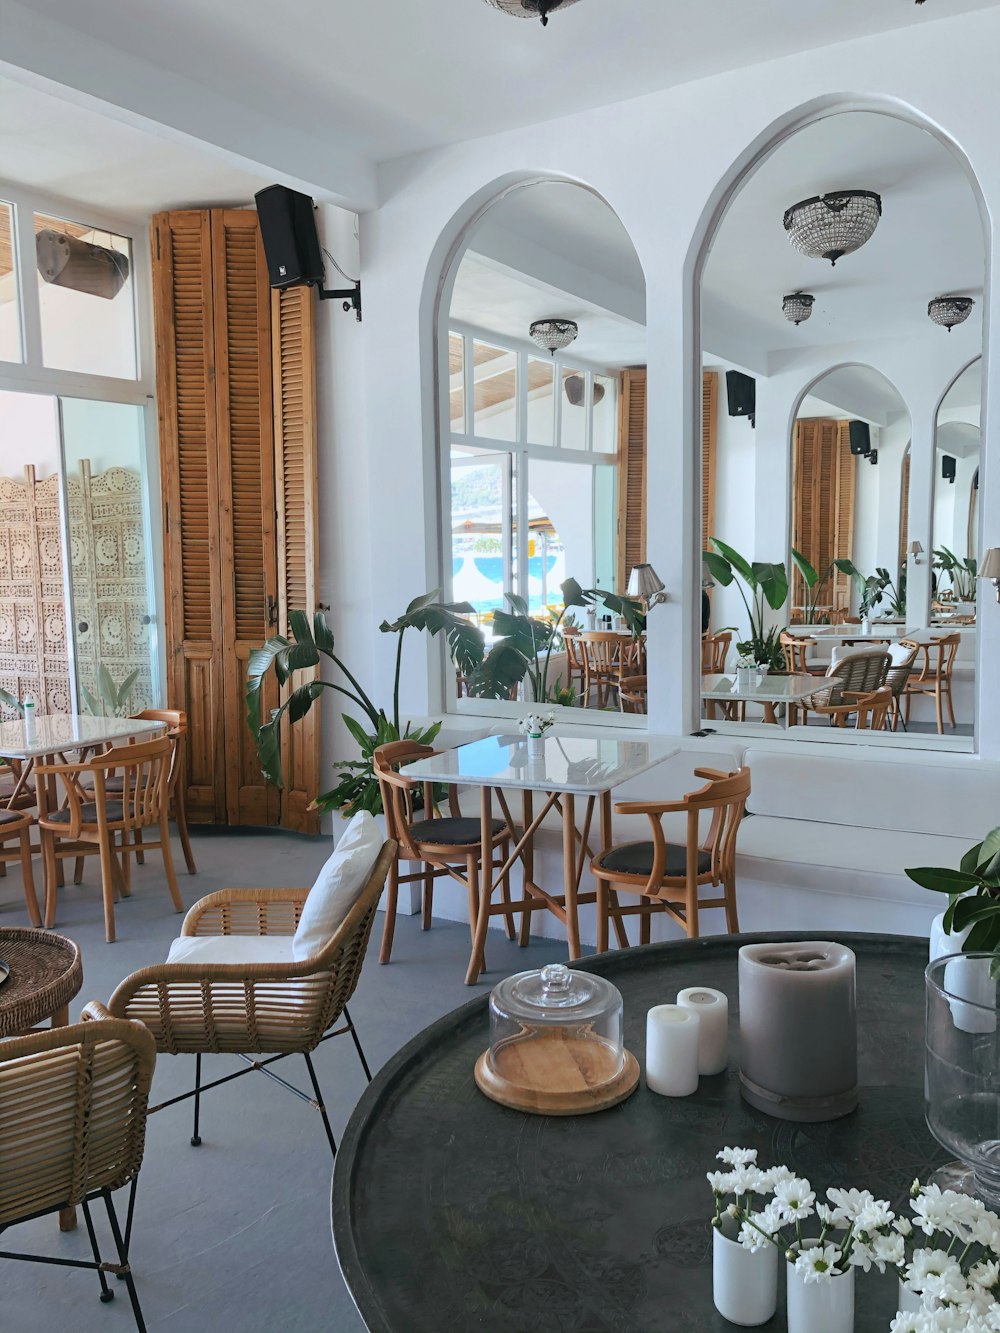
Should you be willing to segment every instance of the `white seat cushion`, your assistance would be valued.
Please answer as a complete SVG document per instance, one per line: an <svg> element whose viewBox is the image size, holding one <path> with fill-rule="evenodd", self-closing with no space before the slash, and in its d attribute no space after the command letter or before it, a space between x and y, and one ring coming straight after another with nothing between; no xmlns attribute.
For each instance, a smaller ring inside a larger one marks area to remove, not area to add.
<svg viewBox="0 0 1000 1333"><path fill-rule="evenodd" d="M250 936L232 935L228 936L208 936L178 937L171 944L167 961L173 963L290 963L294 961L292 936Z"/></svg>
<svg viewBox="0 0 1000 1333"><path fill-rule="evenodd" d="M315 956L326 945L349 914L372 872L382 847L382 835L371 814L363 810L351 820L332 854L321 870L307 897L293 941L293 958L302 960Z"/></svg>

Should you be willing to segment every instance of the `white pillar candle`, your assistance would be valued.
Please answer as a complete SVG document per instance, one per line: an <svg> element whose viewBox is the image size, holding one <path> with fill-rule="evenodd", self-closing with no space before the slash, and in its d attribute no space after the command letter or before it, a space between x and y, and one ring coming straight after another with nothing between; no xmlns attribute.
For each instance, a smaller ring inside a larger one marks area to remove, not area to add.
<svg viewBox="0 0 1000 1333"><path fill-rule="evenodd" d="M646 1082L649 1089L664 1096L681 1097L690 1095L698 1089L699 1014L694 1010L668 1004L649 1009L647 1016L646 1062Z"/></svg>
<svg viewBox="0 0 1000 1333"><path fill-rule="evenodd" d="M699 1015L699 1058L698 1071L700 1075L716 1075L726 1069L728 1062L728 999L724 993L708 987L690 987L680 992L677 997L677 1005L693 1011Z"/></svg>

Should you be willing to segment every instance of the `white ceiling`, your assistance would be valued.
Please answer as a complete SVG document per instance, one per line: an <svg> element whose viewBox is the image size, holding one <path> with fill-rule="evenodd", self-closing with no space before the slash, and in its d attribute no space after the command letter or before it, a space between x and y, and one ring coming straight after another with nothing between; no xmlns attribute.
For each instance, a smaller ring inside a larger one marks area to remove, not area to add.
<svg viewBox="0 0 1000 1333"><path fill-rule="evenodd" d="M968 294L978 301L967 325L951 334L979 344L984 266L981 224L971 185L950 152L925 132L887 116L847 112L814 123L782 143L742 187L719 228L703 273L704 346L735 336L763 352L882 338L949 336L928 321L927 300L944 293ZM800 200L832 190L855 187L876 190L883 196L883 215L872 239L860 250L839 260L835 268L825 261L804 258L791 246L782 224L784 209ZM817 296L811 319L797 327L783 318L781 297L798 289Z"/></svg>
<svg viewBox="0 0 1000 1333"><path fill-rule="evenodd" d="M921 7L906 0L706 0L585 0L552 17L548 27L508 16L478 0L298 0L287 6L269 0L73 0L32 0L19 6L37 22L55 20L154 69L183 75L196 95L198 87L233 104L380 161L423 148L533 123L793 53L994 6L997 0L935 0Z"/></svg>
<svg viewBox="0 0 1000 1333"><path fill-rule="evenodd" d="M936 435L936 445L939 452L963 458L978 456L980 450L981 440L979 427L969 423L952 421L939 424Z"/></svg>
<svg viewBox="0 0 1000 1333"><path fill-rule="evenodd" d="M186 207L205 203L242 205L251 202L254 192L272 180L235 169L196 147L165 139L0 76L0 178L84 205L139 220L160 209Z"/></svg>
<svg viewBox="0 0 1000 1333"><path fill-rule="evenodd" d="M801 404L797 414L800 417L831 417L835 419L860 419L879 426L886 426L897 417L908 414L904 400L892 384L878 372L867 366L849 366L836 369L819 380Z"/></svg>

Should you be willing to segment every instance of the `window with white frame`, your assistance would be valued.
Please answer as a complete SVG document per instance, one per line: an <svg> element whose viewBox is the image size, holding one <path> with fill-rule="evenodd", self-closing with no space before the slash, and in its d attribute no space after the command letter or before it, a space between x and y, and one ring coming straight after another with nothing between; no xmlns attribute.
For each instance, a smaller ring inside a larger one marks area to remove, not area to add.
<svg viewBox="0 0 1000 1333"><path fill-rule="evenodd" d="M485 629L510 592L525 598L533 616L556 615L562 608L561 583L570 576L586 587L613 589L615 575L618 376L614 372L564 359L539 357L537 350L471 327L453 324L449 334L450 414L450 505L446 521L451 553L451 596L472 603Z"/></svg>

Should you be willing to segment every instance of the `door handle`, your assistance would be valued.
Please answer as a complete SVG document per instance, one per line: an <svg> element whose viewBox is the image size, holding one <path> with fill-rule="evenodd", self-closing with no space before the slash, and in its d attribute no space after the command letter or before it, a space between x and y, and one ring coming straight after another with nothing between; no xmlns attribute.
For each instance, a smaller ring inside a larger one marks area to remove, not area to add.
<svg viewBox="0 0 1000 1333"><path fill-rule="evenodd" d="M275 626L278 621L278 612L277 599L272 595L268 595L267 600L267 623L269 627Z"/></svg>

